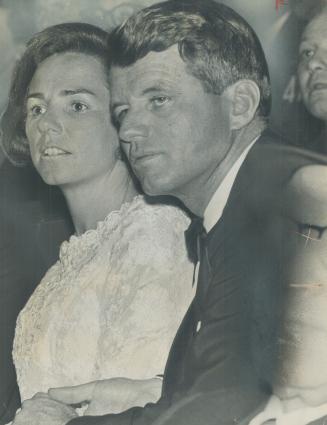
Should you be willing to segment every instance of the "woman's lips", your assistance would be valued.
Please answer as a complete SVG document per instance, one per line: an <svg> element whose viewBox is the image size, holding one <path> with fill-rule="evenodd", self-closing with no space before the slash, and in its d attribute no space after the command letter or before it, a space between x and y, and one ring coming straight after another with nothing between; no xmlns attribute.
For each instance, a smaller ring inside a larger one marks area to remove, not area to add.
<svg viewBox="0 0 327 425"><path fill-rule="evenodd" d="M54 157L59 156L68 155L71 153L63 149L56 147L48 147L42 151L42 156L45 157Z"/></svg>

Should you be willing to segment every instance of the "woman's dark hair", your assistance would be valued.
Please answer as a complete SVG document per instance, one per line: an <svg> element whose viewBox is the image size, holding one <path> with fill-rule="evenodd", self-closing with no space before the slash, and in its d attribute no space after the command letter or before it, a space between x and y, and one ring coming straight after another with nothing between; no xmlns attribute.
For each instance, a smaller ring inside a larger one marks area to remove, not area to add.
<svg viewBox="0 0 327 425"><path fill-rule="evenodd" d="M185 61L192 75L199 79L207 91L219 95L229 86L241 79L250 79L257 83L260 90L261 98L257 114L265 118L269 115L271 104L271 89L268 68L264 53L258 38L253 30L245 20L230 8L213 0L169 0L151 6L140 11L131 17L113 32L110 38L112 64L122 67L131 65L148 54L151 51L160 52L177 43L181 58Z"/></svg>
<svg viewBox="0 0 327 425"><path fill-rule="evenodd" d="M65 23L49 27L33 36L27 44L26 50L15 66L12 77L7 107L2 116L1 121L1 140L3 148L10 161L16 165L25 165L30 159L29 145L25 133L25 120L26 116L25 105L25 101L29 85L36 71L39 64L49 57L55 54L67 52L74 52L86 54L99 58L103 63L106 71L107 70L108 46L108 33L98 27L84 23Z"/></svg>

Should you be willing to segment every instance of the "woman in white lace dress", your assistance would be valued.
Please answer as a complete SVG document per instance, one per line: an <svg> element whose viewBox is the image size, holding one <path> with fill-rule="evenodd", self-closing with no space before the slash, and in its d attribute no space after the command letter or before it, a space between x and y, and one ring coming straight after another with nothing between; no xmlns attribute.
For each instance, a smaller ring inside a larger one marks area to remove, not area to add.
<svg viewBox="0 0 327 425"><path fill-rule="evenodd" d="M118 137L110 119L109 103L106 32L87 24L61 24L47 29L32 38L14 73L7 109L2 119L3 142L8 155L21 164L29 154L36 168L46 183L59 186L64 193L77 233L61 246L59 260L46 274L18 318L13 353L22 400L32 397L36 392L47 392L50 387L75 385L95 380L120 376L135 379L147 379L163 373L166 360L175 333L191 301L193 268L187 257L183 234L188 225L188 218L179 208L167 205L150 204L138 193L127 166L120 156Z"/></svg>

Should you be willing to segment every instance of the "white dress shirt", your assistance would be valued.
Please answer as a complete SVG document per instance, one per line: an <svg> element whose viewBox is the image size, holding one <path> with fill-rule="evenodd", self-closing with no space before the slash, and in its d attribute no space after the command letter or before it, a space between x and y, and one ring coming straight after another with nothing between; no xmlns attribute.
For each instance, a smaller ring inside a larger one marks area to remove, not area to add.
<svg viewBox="0 0 327 425"><path fill-rule="evenodd" d="M220 219L223 213L223 211L227 203L231 190L241 166L243 163L249 151L259 137L258 135L251 143L242 153L233 165L215 192L205 210L204 215L204 227L208 233Z"/></svg>

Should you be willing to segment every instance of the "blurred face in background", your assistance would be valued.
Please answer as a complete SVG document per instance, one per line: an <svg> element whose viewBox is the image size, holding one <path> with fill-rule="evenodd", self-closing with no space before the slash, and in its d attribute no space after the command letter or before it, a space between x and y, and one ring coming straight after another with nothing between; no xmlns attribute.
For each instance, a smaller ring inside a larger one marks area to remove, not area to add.
<svg viewBox="0 0 327 425"><path fill-rule="evenodd" d="M303 33L299 48L298 78L303 101L310 113L317 118L327 122L327 10L313 19L307 26Z"/></svg>
<svg viewBox="0 0 327 425"><path fill-rule="evenodd" d="M104 67L100 60L93 56L81 53L68 52L53 55L42 62L37 69L29 86L26 103L26 133L30 146L32 160L37 170L46 183L62 186L78 184L99 178L111 172L116 161L115 152L118 146L118 138L115 130L110 121L109 104L109 92Z"/></svg>

